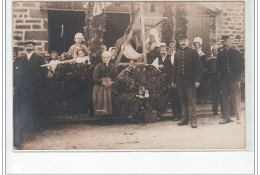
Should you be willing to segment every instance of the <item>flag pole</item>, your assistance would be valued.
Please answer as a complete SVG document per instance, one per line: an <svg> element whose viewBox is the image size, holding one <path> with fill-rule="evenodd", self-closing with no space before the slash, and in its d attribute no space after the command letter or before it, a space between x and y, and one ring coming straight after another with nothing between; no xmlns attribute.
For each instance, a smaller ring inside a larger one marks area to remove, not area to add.
<svg viewBox="0 0 260 175"><path fill-rule="evenodd" d="M145 39L145 30L144 26L145 28L144 23L144 16L143 7L143 3L140 3L140 8L141 22L141 33L142 37L141 35L143 42L143 51L144 59L144 63L147 64L146 50Z"/></svg>

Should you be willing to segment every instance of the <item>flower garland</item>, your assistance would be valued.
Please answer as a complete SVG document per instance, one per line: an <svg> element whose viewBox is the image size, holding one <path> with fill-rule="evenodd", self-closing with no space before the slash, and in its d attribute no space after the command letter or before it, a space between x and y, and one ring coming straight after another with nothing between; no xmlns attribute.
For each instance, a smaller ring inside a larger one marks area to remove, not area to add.
<svg viewBox="0 0 260 175"><path fill-rule="evenodd" d="M162 41L166 43L168 46L172 41L173 43L174 26L174 15L175 15L173 11L173 5L171 5L175 2L165 2L164 7L164 11L163 15L164 17L168 17L168 19L167 19L162 22L161 28L162 36Z"/></svg>
<svg viewBox="0 0 260 175"><path fill-rule="evenodd" d="M142 122L154 122L159 120L161 114L165 112L167 103L167 98L166 83L161 72L157 70L154 66L150 65L139 64L137 65L132 65L126 68L119 74L117 78L114 86L113 97L114 105L117 117L119 117L124 120L128 120L139 123Z"/></svg>
<svg viewBox="0 0 260 175"><path fill-rule="evenodd" d="M103 39L103 35L106 30L105 31L106 21L106 16L104 12L102 14L95 16L93 16L93 12L94 4L96 2L89 2L89 4L87 7L85 15L86 15L85 19L84 34L85 41L89 48L91 53L90 57L96 57L101 51L100 45L102 45L104 41Z"/></svg>
<svg viewBox="0 0 260 175"><path fill-rule="evenodd" d="M93 76L94 67L93 65L73 63L66 63L57 65L55 72L53 77L49 79L48 84L48 93L49 101L52 107L50 107L52 115L72 114L83 113L88 109L92 98L93 80L92 76Z"/></svg>

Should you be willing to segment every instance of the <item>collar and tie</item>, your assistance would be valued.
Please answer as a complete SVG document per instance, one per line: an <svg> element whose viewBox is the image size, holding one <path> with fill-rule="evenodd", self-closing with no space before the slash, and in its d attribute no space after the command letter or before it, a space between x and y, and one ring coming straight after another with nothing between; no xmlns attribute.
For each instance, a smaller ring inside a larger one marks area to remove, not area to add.
<svg viewBox="0 0 260 175"><path fill-rule="evenodd" d="M166 58L166 56L164 57L162 57L162 62L164 62Z"/></svg>
<svg viewBox="0 0 260 175"><path fill-rule="evenodd" d="M27 58L29 61L31 57L33 53L33 52L29 53L25 53L27 54Z"/></svg>

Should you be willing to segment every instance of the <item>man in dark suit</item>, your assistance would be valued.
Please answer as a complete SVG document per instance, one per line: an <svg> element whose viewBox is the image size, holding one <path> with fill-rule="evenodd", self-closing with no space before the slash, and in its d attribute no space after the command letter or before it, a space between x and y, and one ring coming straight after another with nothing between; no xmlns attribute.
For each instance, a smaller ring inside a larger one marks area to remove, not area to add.
<svg viewBox="0 0 260 175"><path fill-rule="evenodd" d="M230 103L235 110L237 120L241 120L241 99L240 84L241 76L244 70L244 61L239 51L235 50L231 48L231 44L229 36L224 35L226 36L222 36L223 48L218 54L217 57L217 71L219 74L220 83L222 92L223 114L223 119L224 120L220 121L220 124L224 124L228 123L232 121L230 118Z"/></svg>
<svg viewBox="0 0 260 175"><path fill-rule="evenodd" d="M179 95L175 88L174 90L173 86L173 71L174 57L171 57L173 56L167 54L167 48L165 43L161 43L161 45L159 49L160 55L160 56L155 59L152 64L152 65L163 72L163 75L167 83L168 93L169 99L170 101L173 114L173 120L180 120L182 113L181 104L180 106Z"/></svg>
<svg viewBox="0 0 260 175"><path fill-rule="evenodd" d="M32 129L41 130L45 127L46 117L48 116L47 105L48 105L46 95L45 84L46 78L48 71L46 67L41 67L41 65L46 64L46 60L41 56L35 53L34 52L34 45L37 43L30 41L22 43L24 44L26 53L19 57L15 59L14 64L14 111L14 143L17 147L21 140L21 135L23 131Z"/></svg>
<svg viewBox="0 0 260 175"><path fill-rule="evenodd" d="M196 109L196 88L200 85L199 81L201 73L201 62L197 51L188 47L189 41L189 39L185 36L180 36L179 41L181 49L179 50L175 53L174 64L174 70L173 74L174 82L174 87L176 86L179 92L180 96L180 100L182 107L182 113L183 113L181 121L177 123L179 126L186 125L190 122L192 128L197 128Z"/></svg>

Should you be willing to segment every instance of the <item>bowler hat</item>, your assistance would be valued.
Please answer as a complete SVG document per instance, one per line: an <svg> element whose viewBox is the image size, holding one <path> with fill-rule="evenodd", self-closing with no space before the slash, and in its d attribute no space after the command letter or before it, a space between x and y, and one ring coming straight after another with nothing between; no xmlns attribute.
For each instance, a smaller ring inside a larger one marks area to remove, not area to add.
<svg viewBox="0 0 260 175"><path fill-rule="evenodd" d="M230 38L228 35L223 35L222 37L222 41L226 40Z"/></svg>
<svg viewBox="0 0 260 175"><path fill-rule="evenodd" d="M49 54L45 54L44 57L47 58L51 58L51 55Z"/></svg>
<svg viewBox="0 0 260 175"><path fill-rule="evenodd" d="M28 41L24 41L26 42L21 43L21 45L28 45L29 44L36 45L36 43L30 40Z"/></svg>

